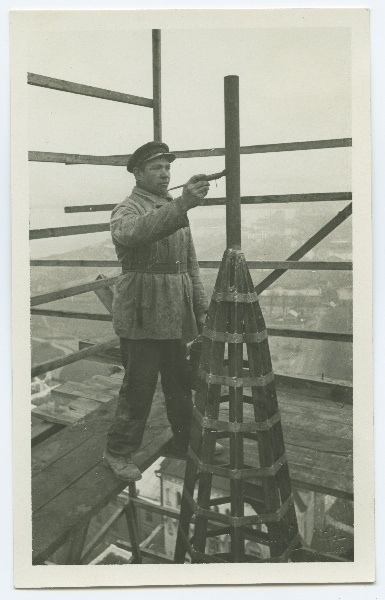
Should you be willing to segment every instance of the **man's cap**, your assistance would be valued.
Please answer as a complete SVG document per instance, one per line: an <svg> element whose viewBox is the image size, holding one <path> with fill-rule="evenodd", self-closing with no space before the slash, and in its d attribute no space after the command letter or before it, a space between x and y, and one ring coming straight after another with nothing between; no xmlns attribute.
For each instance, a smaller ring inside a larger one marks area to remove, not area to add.
<svg viewBox="0 0 385 600"><path fill-rule="evenodd" d="M176 156L169 152L169 148L166 143L152 141L145 144L137 149L129 158L127 166L127 170L132 173L134 168L139 166L145 162L158 157L163 156L171 163L175 160Z"/></svg>

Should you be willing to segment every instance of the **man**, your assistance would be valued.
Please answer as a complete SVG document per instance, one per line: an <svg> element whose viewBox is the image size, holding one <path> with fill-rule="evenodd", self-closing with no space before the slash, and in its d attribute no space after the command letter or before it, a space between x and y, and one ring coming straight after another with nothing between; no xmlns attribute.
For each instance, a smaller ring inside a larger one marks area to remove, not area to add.
<svg viewBox="0 0 385 600"><path fill-rule="evenodd" d="M112 236L118 258L122 264L122 274L116 282L113 305L113 326L121 341L121 351L125 374L119 397L117 412L109 431L104 459L119 479L135 481L141 478L141 472L132 460L131 455L140 448L159 373L166 404L167 415L174 435L170 447L177 455L186 453L192 413L191 390L187 375L186 342L191 341L202 330L208 306L206 295L202 284L186 211L202 204L210 186L202 174L192 177L184 187L181 197L173 200L167 191L170 179L170 164L176 159L165 143L149 142L135 151L128 161L127 170L135 175L136 183L131 195L113 210L110 223ZM218 443L218 453L222 449Z"/></svg>

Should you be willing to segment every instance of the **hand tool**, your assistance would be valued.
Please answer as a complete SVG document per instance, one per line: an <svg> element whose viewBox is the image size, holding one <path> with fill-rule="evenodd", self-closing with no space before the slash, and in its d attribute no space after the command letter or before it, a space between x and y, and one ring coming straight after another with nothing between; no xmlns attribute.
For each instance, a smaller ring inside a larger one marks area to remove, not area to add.
<svg viewBox="0 0 385 600"><path fill-rule="evenodd" d="M219 173L215 173L210 175L206 175L200 179L203 181L210 181L218 179L226 175L226 170L223 170L223 171ZM170 191L184 187L185 184L184 184L170 188L169 189L168 191Z"/></svg>

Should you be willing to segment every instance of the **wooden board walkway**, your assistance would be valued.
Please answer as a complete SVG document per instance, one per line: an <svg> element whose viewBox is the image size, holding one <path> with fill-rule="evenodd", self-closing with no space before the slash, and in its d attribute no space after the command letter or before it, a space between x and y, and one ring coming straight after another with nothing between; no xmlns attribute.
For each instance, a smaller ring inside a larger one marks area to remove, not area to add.
<svg viewBox="0 0 385 600"><path fill-rule="evenodd" d="M117 496L127 485L123 482L119 482L102 462L107 430L115 411L117 394L122 378L122 373L107 378L97 375L85 386L88 391L94 386L98 393L103 389L107 395L115 398L106 402L86 398L61 395L61 400L75 407L78 401L78 410L67 408L74 420L70 425L34 446L32 453L33 559L35 564L45 561L57 549L72 537L82 524ZM293 486L347 499L353 500L352 421L352 405L334 402L320 393L310 393L305 388L279 386L277 390L282 419L283 430ZM148 468L164 451L163 447L171 437L165 411L163 395L158 385L142 447L134 458L142 470ZM51 424L59 422L53 405L50 414L40 404L40 419L52 419ZM249 455L247 439L245 445L246 462L251 465L256 458ZM222 441L226 453L218 458L218 463L225 463L227 459L226 439ZM248 404L245 408L245 421L253 408ZM76 384L77 391L83 389Z"/></svg>
<svg viewBox="0 0 385 600"><path fill-rule="evenodd" d="M55 433L61 430L65 426L58 424L56 424L31 416L31 443L32 447L40 443Z"/></svg>
<svg viewBox="0 0 385 600"><path fill-rule="evenodd" d="M118 394L123 378L123 372L108 377L99 375L94 376L83 383L75 382L67 382L51 390L51 395L46 402L42 403L32 410L32 417L35 419L41 419L49 423L54 423L64 425L70 425L75 423L100 406L101 403L109 402Z"/></svg>
<svg viewBox="0 0 385 600"><path fill-rule="evenodd" d="M33 539L33 563L38 564L48 559L54 551L61 547L65 542L73 539L80 527L118 495L128 485L115 478L110 469L103 464L102 457L106 441L106 433L115 411L117 399L101 405L76 423L62 430L32 449L32 517ZM161 449L172 436L166 417L163 399L160 394L156 394L141 449L135 455L135 461L143 472L161 455Z"/></svg>
<svg viewBox="0 0 385 600"><path fill-rule="evenodd" d="M294 487L305 489L350 500L353 500L353 437L352 408L350 404L338 403L321 396L308 396L306 390L299 387L286 389L281 386L277 389L278 401L281 413L282 426L292 483ZM245 440L245 462L251 466L257 463L250 453L250 448L255 446ZM252 405L244 405L244 420L253 420ZM220 462L225 463L228 457L226 440L221 441L225 447L225 453ZM226 409L222 408L220 416L227 420Z"/></svg>

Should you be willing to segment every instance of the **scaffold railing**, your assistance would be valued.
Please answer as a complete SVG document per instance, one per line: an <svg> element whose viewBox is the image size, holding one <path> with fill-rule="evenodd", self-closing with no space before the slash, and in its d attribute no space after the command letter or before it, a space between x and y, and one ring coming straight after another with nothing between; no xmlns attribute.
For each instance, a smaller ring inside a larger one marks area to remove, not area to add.
<svg viewBox="0 0 385 600"><path fill-rule="evenodd" d="M161 30L152 30L152 58L153 98L146 98L31 73L27 77L28 84L58 91L151 108L153 112L153 130L154 140L160 141L162 137L161 98ZM285 261L247 261L248 269L273 271L254 288L259 295L288 270L333 271L352 271L352 261L300 261L304 256L349 217L353 211L350 203L321 228ZM111 321L111 314L106 314L35 308L40 305L113 285L116 277L86 282L75 286L38 295L31 298L31 314L65 318L73 318L103 321ZM351 137L334 139L251 145L240 147L240 154L252 154L316 150L334 148L345 148L353 146ZM99 156L64 153L29 151L28 156L29 161L61 163L67 165L95 165L126 166L129 155ZM240 199L242 204L261 204L331 202L352 201L352 192L315 193L245 196ZM30 240L109 231L109 222L30 230ZM269 335L287 337L352 343L352 334L276 328L268 328ZM47 372L50 364L52 369L99 353L106 345L114 346L111 340L57 359L32 367L31 376ZM31 267L120 267L117 260L85 260L35 259L30 261ZM225 156L225 148L172 150L178 158L203 158ZM102 204L98 205L70 206L65 207L65 213L111 211L116 204ZM226 204L226 198L210 198L205 201L205 206L217 206ZM220 261L199 261L200 268L218 269Z"/></svg>

